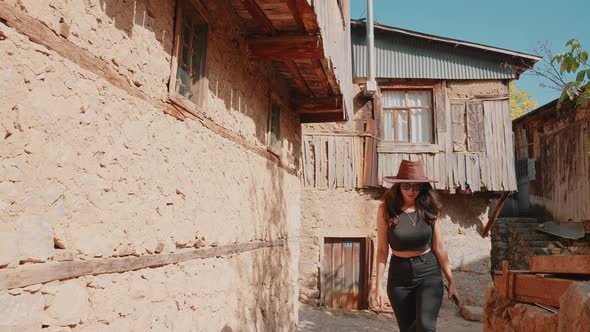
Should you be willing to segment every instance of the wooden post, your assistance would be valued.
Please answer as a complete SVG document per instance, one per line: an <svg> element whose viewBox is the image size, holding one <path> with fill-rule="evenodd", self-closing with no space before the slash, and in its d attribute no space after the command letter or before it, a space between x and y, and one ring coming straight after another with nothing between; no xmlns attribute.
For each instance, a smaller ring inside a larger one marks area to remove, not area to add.
<svg viewBox="0 0 590 332"><path fill-rule="evenodd" d="M502 194L496 206L490 219L486 225L482 234L483 238L487 237L490 231L493 224L496 220L505 201L509 194L509 192L505 191L506 192L502 192Z"/></svg>

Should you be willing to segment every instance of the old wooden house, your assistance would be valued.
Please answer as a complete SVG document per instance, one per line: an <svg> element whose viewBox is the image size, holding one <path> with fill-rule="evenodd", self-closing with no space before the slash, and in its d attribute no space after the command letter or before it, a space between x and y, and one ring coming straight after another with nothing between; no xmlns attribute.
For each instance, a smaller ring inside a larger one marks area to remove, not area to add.
<svg viewBox="0 0 590 332"><path fill-rule="evenodd" d="M351 52L347 1L299 0L147 0L125 1L104 0L68 1L2 0L0 10L0 330L97 331L294 331L297 320L298 229L300 222L301 123L341 121L352 116Z"/></svg>
<svg viewBox="0 0 590 332"><path fill-rule="evenodd" d="M558 110L556 99L514 120L512 125L515 141L516 172L518 183L518 204L520 209L535 214L544 219L562 222L572 221L590 223L590 162L590 113L587 109L577 108L569 104ZM529 210L537 210L536 214Z"/></svg>
<svg viewBox="0 0 590 332"><path fill-rule="evenodd" d="M512 149L513 145L508 84L541 59L534 56L504 49L377 24L372 34L367 31L365 21L353 21L351 25L354 101L354 114L351 120L343 124L308 124L303 128L303 162L302 223L300 273L301 300L333 307L366 308L372 273L372 253L376 232L376 213L383 192L382 177L396 174L401 159L422 160L428 176L437 181L433 186L443 195L443 230L452 265L465 271L489 272L490 240L483 238L495 199L517 189ZM374 43L374 63L370 55Z"/></svg>

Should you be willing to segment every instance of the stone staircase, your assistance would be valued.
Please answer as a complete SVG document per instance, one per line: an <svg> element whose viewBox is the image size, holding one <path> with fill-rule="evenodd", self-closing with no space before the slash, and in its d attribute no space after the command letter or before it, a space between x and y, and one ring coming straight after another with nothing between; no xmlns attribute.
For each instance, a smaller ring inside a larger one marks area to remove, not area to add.
<svg viewBox="0 0 590 332"><path fill-rule="evenodd" d="M491 236L492 242L491 256L492 270L501 270L502 260L508 260L510 269L525 270L529 270L529 260L530 256L539 255L560 255L583 254L590 254L590 235L578 240L572 240L549 234L536 230L536 227L541 223L535 218L516 217L512 218L498 218L492 228Z"/></svg>

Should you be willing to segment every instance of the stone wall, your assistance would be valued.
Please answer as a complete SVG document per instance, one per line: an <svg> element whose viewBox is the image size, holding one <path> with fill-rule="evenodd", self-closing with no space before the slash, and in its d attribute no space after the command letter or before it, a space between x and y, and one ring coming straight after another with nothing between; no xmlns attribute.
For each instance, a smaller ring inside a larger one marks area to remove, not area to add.
<svg viewBox="0 0 590 332"><path fill-rule="evenodd" d="M287 85L267 66L248 61L237 18L229 1L205 1L211 17L207 54L208 91L204 111L208 121L179 120L163 113L162 106L167 100L173 33L174 1L143 0L128 2L101 0L79 2L57 1L8 0L3 3L38 21L77 47L65 57L0 22L0 265L0 272L55 261L82 261L128 256L145 257L188 250L192 247L221 247L234 244L292 238L298 230L300 214L300 187L296 172L300 150L300 125L297 117L286 108L281 114L282 151L278 151L280 164L267 156L266 137L270 92L282 103L288 105ZM88 276L0 291L0 328L63 330L218 330L293 330L297 319L296 311L298 243L289 239L286 245L125 273ZM95 71L83 69L75 52L91 55L124 78L128 86L121 90ZM225 129L224 136L207 124L212 122ZM137 98L128 92L137 90L147 98Z"/></svg>
<svg viewBox="0 0 590 332"><path fill-rule="evenodd" d="M325 237L372 237L375 250L377 238L376 227L376 215L384 189L350 190L341 189L331 190L324 190L313 188L304 188L302 195L302 220L300 238L301 253L299 268L300 301L315 304L320 296L319 281L319 274L323 252L323 241ZM452 267L458 273L464 273L467 280L469 274L488 274L490 266L489 262L491 243L489 239L484 239L479 235L488 220L491 196L483 194L465 195L453 194L441 194L443 206L442 223L443 236ZM473 300L480 305L483 304L483 294L481 301ZM373 279L375 273L373 268Z"/></svg>

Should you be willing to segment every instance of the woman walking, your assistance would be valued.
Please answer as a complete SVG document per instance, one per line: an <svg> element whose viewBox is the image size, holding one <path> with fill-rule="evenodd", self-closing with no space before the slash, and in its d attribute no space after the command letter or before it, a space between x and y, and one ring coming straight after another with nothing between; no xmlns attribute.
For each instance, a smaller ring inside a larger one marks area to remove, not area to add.
<svg viewBox="0 0 590 332"><path fill-rule="evenodd" d="M429 182L435 182L426 178L422 162L402 160L397 176L384 177L384 181L394 184L384 195L378 211L377 226L378 234L377 267L375 298L377 306L382 309L383 299L381 283L390 247L392 251L387 282L387 294L396 316L400 332L413 331L436 331L436 322L443 295L443 283L441 270L448 282L448 298L460 302L456 289L442 235L441 225L438 221L441 205L437 195Z"/></svg>

